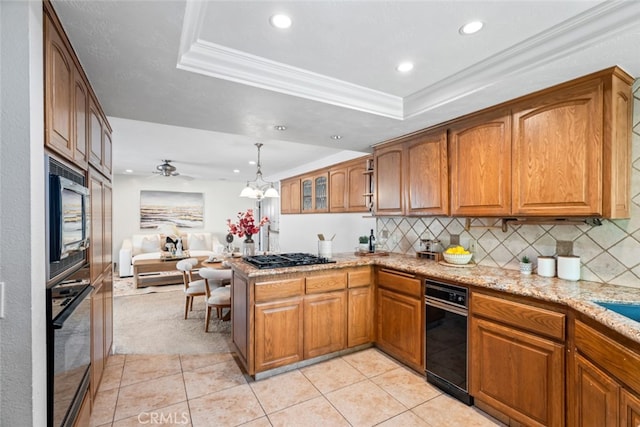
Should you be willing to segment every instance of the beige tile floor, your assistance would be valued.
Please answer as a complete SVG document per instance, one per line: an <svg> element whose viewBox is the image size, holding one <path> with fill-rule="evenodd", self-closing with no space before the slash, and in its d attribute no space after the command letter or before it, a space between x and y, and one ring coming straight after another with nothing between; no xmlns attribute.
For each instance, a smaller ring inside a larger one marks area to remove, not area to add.
<svg viewBox="0 0 640 427"><path fill-rule="evenodd" d="M373 348L258 381L254 381L242 373L231 354L173 355L115 355L110 358L95 403L91 421L92 426L146 426L163 425L203 427L217 426L386 426L422 426L426 427L453 426L497 426L499 422L473 407L469 407L448 396L426 382L424 378Z"/></svg>

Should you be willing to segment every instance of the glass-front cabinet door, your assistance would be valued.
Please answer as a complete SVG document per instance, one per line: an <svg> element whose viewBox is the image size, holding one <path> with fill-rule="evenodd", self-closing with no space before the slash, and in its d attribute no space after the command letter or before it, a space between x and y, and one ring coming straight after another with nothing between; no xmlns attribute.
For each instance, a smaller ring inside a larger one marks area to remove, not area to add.
<svg viewBox="0 0 640 427"><path fill-rule="evenodd" d="M302 213L321 212L328 212L329 208L328 199L328 172L310 175L301 178L301 193L302 205L301 209Z"/></svg>
<svg viewBox="0 0 640 427"><path fill-rule="evenodd" d="M302 212L309 212L313 211L313 182L312 178L304 178L301 180L302 200L302 204L301 208Z"/></svg>
<svg viewBox="0 0 640 427"><path fill-rule="evenodd" d="M328 197L327 199L328 192L328 179L327 174L323 174L323 175L315 177L314 181L315 199L315 211L328 211Z"/></svg>

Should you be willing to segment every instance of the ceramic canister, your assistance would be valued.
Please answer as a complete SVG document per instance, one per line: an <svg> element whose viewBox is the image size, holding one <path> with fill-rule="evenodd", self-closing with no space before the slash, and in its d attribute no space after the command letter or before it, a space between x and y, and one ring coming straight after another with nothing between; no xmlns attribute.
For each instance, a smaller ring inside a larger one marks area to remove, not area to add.
<svg viewBox="0 0 640 427"><path fill-rule="evenodd" d="M330 258L332 257L332 241L330 240L319 240L318 243L318 255L319 257Z"/></svg>
<svg viewBox="0 0 640 427"><path fill-rule="evenodd" d="M556 259L551 256L539 256L537 264L537 275L544 277L554 277L556 274Z"/></svg>
<svg viewBox="0 0 640 427"><path fill-rule="evenodd" d="M558 256L557 271L558 277L562 279L570 280L575 281L580 280L580 269L581 265L579 256Z"/></svg>

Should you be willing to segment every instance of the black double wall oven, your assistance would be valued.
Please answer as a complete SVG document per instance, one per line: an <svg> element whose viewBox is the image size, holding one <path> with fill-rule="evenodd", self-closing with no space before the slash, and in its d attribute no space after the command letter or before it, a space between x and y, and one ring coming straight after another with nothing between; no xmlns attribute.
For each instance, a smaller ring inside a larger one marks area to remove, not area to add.
<svg viewBox="0 0 640 427"><path fill-rule="evenodd" d="M46 189L47 263L46 302L47 334L47 423L49 427L73 426L89 386L91 354L91 304L90 267L87 261L89 218L89 191L86 187L84 174L51 157L46 155L45 166L47 173Z"/></svg>

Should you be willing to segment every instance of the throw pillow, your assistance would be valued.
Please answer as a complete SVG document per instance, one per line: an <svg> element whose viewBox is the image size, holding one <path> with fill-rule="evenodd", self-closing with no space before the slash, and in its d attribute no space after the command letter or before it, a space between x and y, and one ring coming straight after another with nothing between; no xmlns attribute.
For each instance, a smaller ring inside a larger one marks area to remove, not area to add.
<svg viewBox="0 0 640 427"><path fill-rule="evenodd" d="M211 250L207 243L207 236L202 234L190 234L189 236L188 243L190 250Z"/></svg>
<svg viewBox="0 0 640 427"><path fill-rule="evenodd" d="M160 240L158 235L149 235L151 236L146 236L142 239L141 246L141 253L145 253L160 252Z"/></svg>

